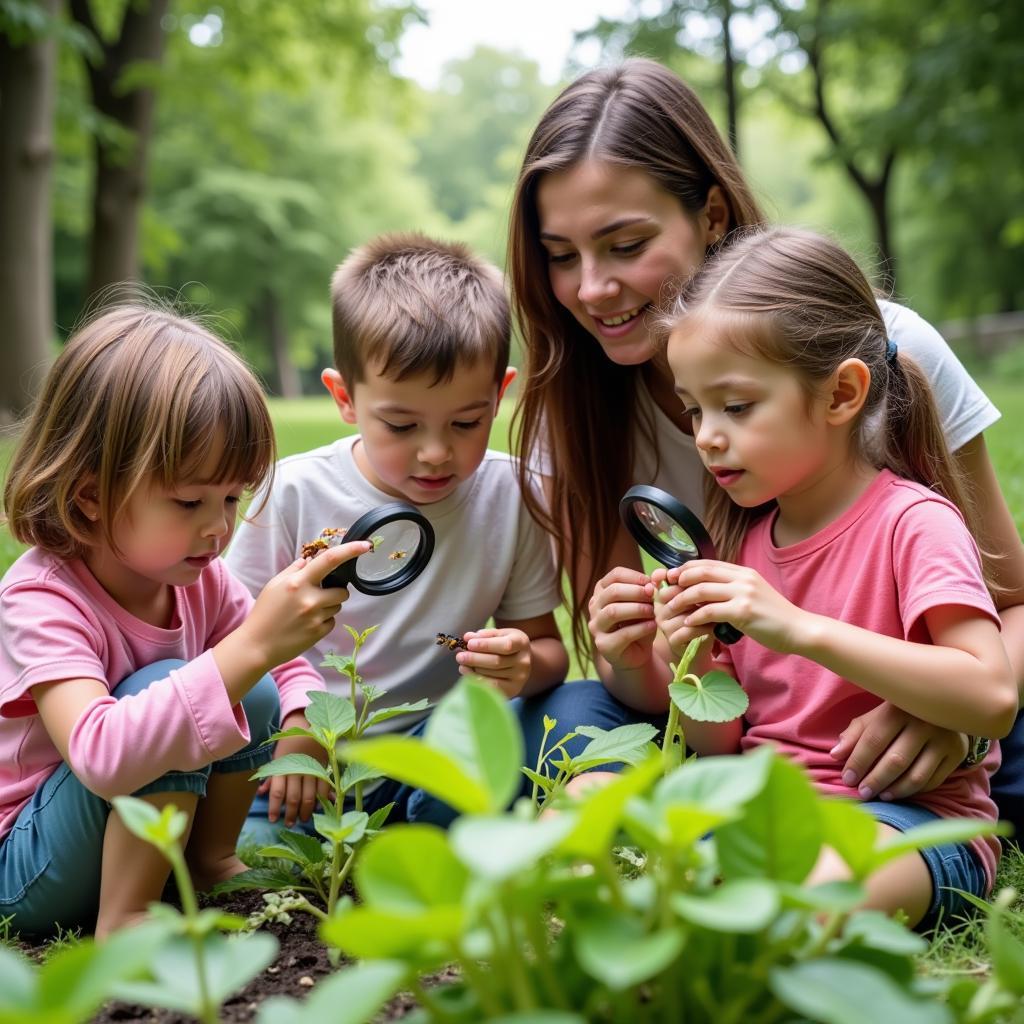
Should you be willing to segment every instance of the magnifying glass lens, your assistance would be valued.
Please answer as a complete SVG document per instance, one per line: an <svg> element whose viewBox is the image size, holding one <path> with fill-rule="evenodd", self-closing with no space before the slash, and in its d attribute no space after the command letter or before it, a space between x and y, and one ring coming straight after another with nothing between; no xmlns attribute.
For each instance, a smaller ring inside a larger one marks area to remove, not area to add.
<svg viewBox="0 0 1024 1024"><path fill-rule="evenodd" d="M417 524L403 519L384 524L369 540L375 545L371 550L356 559L356 571L360 580L378 583L386 581L402 574L416 555L423 541L423 532Z"/></svg>
<svg viewBox="0 0 1024 1024"><path fill-rule="evenodd" d="M637 501L633 506L638 519L653 537L687 559L697 558L699 554L697 544L678 522L657 506L644 501Z"/></svg>

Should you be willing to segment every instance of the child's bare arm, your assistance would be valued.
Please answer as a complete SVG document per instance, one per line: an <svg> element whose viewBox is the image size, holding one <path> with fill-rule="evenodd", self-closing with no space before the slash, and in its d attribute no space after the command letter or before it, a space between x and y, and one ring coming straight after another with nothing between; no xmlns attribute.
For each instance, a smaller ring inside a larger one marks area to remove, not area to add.
<svg viewBox="0 0 1024 1024"><path fill-rule="evenodd" d="M568 668L568 657L552 612L525 620L496 620L495 628L465 633L468 649L456 655L462 674L474 674L493 680L507 697L531 696L563 681Z"/></svg>

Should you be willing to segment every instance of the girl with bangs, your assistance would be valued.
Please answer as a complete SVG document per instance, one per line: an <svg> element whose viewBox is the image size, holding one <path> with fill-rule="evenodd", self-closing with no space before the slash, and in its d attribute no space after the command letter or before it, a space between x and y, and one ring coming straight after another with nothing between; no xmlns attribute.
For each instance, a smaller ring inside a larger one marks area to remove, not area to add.
<svg viewBox="0 0 1024 1024"><path fill-rule="evenodd" d="M141 917L149 903L159 899L170 868L160 852L128 831L108 801L132 793L160 808L172 803L191 818L185 855L197 887L203 890L245 869L234 846L257 788L250 775L275 752L263 743L282 725L299 724L311 690L323 690L322 677L298 655L330 631L347 591L319 586L334 566L369 549L365 542L340 546L308 564L301 558L272 580L255 601L218 558L233 534L240 498L266 480L275 456L272 425L258 382L242 361L212 333L190 320L137 303L111 307L73 334L46 378L9 467L3 495L5 517L14 538L30 546L0 580L0 910L21 933L46 934L60 928L85 927L102 936ZM317 780L297 777L271 796L294 813L312 813ZM299 739L280 740L276 753L316 753Z"/></svg>

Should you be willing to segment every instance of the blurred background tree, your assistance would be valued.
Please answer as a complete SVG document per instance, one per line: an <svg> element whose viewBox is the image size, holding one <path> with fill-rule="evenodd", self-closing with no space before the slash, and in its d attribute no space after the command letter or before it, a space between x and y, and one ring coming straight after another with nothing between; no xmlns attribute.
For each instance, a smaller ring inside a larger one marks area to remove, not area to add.
<svg viewBox="0 0 1024 1024"><path fill-rule="evenodd" d="M134 278L171 292L213 315L281 396L316 391L319 370L330 358L328 277L350 248L379 231L416 229L464 240L502 263L507 207L524 144L537 118L559 87L543 80L535 60L485 46L446 65L436 88L425 88L394 72L403 32L427 14L403 0L216 0L0 0L0 305L7 317L0 343L0 419L17 415L52 350L99 288ZM876 0L633 0L621 20L598 20L579 37L565 76L578 72L584 52L605 62L640 53L670 64L696 88L734 145L773 218L832 230L921 314L938 321L1017 309L1024 303L1024 169L1019 158L1024 90L1024 34L1016 0L908 0L899 6Z"/></svg>

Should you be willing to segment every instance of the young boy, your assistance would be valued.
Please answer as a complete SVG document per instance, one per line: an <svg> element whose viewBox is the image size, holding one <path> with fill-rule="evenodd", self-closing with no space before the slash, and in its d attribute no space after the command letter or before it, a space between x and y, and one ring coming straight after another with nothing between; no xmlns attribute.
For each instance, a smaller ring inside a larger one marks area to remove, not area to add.
<svg viewBox="0 0 1024 1024"><path fill-rule="evenodd" d="M322 379L346 423L357 424L361 433L280 461L265 505L253 521L242 523L226 556L231 569L254 594L297 557L303 542L316 538L324 527L346 527L371 508L399 498L414 504L429 518L436 535L434 554L420 577L392 595L366 596L352 588L332 632L306 655L316 666L327 652L347 653L352 645L343 623L360 630L380 623L359 654L359 670L367 682L386 692L385 703L439 699L463 673L489 678L508 698L536 694L563 681L569 662L552 613L560 598L549 541L524 508L510 457L487 449L490 428L503 393L516 371L507 368L511 316L499 271L458 244L444 244L416 234L386 235L354 251L335 273L331 286L335 367L323 370ZM369 795L368 808L398 799L391 816L442 821L451 813L424 795L387 782ZM254 838L278 817L279 797L257 796L247 833ZM283 820L290 826L314 810L312 786L299 807L286 806ZM469 649L455 653L434 641L439 632L464 637ZM416 716L398 716L380 724L380 730L412 730ZM335 669L321 668L328 687L349 695ZM483 628L493 615L496 629Z"/></svg>

